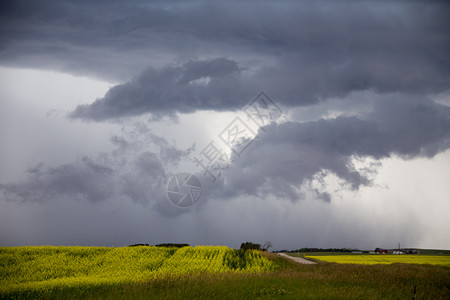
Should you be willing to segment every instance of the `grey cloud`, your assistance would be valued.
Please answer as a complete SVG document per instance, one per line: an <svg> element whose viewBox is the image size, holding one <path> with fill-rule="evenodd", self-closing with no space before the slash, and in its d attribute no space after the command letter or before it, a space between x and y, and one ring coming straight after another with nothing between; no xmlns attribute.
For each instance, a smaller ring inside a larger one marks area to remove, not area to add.
<svg viewBox="0 0 450 300"><path fill-rule="evenodd" d="M175 143L167 141L166 139L155 134L149 129L145 123L141 122L136 122L132 125L133 129L123 129L123 136L115 135L111 136L110 141L115 147L112 153L116 160L123 159L127 156L142 152L144 148L151 149L158 153L158 158L163 164L168 165L177 166L181 160L186 159L195 149L195 143L189 148L184 150L177 147Z"/></svg>
<svg viewBox="0 0 450 300"><path fill-rule="evenodd" d="M204 199L224 199L238 197L242 195L274 196L294 201L303 198L301 187L315 180L321 181L327 174L336 174L351 190L372 184L366 170L356 170L351 159L369 157L377 160L395 155L410 159L417 157L431 157L450 148L450 109L442 105L403 95L391 94L376 101L361 99L374 105L370 112L356 116L345 116L301 123L291 122L269 125L240 157L235 157L224 179L214 184L204 183ZM1 189L8 200L29 201L42 201L47 198L65 197L82 198L92 202L105 200L109 197L125 197L133 202L148 206L165 215L174 216L187 212L178 210L166 200L166 186L170 173L166 169L170 164L175 167L183 159L188 159L194 148L184 150L151 132L144 123L136 123L131 130L125 130L121 136L113 136L111 140L115 147L111 153L96 160L85 158L77 162L53 168L38 166L30 171L29 180L20 183L2 184ZM314 187L310 186L317 199L331 202L331 195Z"/></svg>
<svg viewBox="0 0 450 300"><path fill-rule="evenodd" d="M168 3L163 2L143 3L135 0L126 3L97 1L87 2L35 2L31 4L18 1L5 5L0 21L0 63L4 65L49 68L77 74L93 75L128 82L112 88L106 96L87 106L78 107L73 116L87 119L100 120L150 113L160 116L206 109L233 110L263 88L287 107L310 104L332 97L345 96L351 91L370 90L382 93L397 92L420 94L440 92L449 88L449 22L445 12L449 9L448 3L436 1L398 1L373 4L366 1L315 2L311 1L291 2L254 1L218 3L208 3L200 1ZM213 81L203 86L187 83L209 75Z"/></svg>
<svg viewBox="0 0 450 300"><path fill-rule="evenodd" d="M243 97L236 97L239 93L239 79L240 71L235 61L223 58L204 61L191 61L179 67L168 67L158 70L151 68L129 82L124 84L118 85L109 90L105 97L98 99L92 104L78 106L69 117L90 119L99 121L110 118L139 115L150 112L155 116L171 114L178 112L189 113L201 109L221 110L228 109L235 109L243 105ZM204 86L191 83L202 78L208 78L209 82Z"/></svg>
<svg viewBox="0 0 450 300"><path fill-rule="evenodd" d="M194 148L184 150L177 147L163 138L153 134L144 124L136 123L134 127L139 129L124 129L124 134L112 136L111 141L115 148L109 153L101 153L95 158L83 157L73 162L53 167L47 167L41 163L29 169L27 177L18 182L0 184L0 192L7 201L17 202L21 203L25 202L44 203L50 201L80 200L95 203L115 200L128 201L145 206L150 207L164 215L178 215L183 212L170 205L166 193L167 182L170 175L167 168L172 165L177 165L181 159L185 159ZM129 136L134 137L130 141Z"/></svg>
<svg viewBox="0 0 450 300"><path fill-rule="evenodd" d="M120 176L121 186L121 192L135 202L147 205L147 204L157 202L164 198L165 194L165 188L167 184L167 177L166 172L159 158L155 153L146 152L142 154L135 160L132 172Z"/></svg>
<svg viewBox="0 0 450 300"><path fill-rule="evenodd" d="M353 158L371 157L377 160L395 155L410 159L418 157L431 157L450 148L450 108L442 105L404 98L397 95L384 100L377 101L372 111L360 117L350 116L333 118L303 123L289 122L281 124L273 124L266 127L264 132L260 131L259 136L254 142L231 166L224 181L211 193L220 198L234 197L240 194L265 196L270 194L293 200L302 199L301 185L323 177L330 173L340 177L352 190L372 183L366 171L356 170L352 162ZM331 196L316 189L316 196L330 202Z"/></svg>
<svg viewBox="0 0 450 300"><path fill-rule="evenodd" d="M349 61L324 62L322 57L314 58L293 55L279 61L277 67L265 68L250 76L245 76L243 72L245 68L238 65L236 61L224 58L188 62L178 67L168 66L157 70L150 68L129 82L115 86L102 98L96 100L92 103L78 106L69 117L100 121L122 117L136 116L148 113L157 118L168 115L173 116L177 113L189 113L201 110L213 110L218 111L235 110L243 107L260 87L269 91L279 103L287 107L293 107L312 104L331 98L348 96L350 92L370 90L383 94L398 92L424 96L445 90L450 87L450 82L444 78L448 75L427 66L411 66L409 62L386 55L385 60L375 61L368 55L358 58L348 58ZM192 84L204 78L209 79L201 84ZM330 58L335 54L330 53ZM341 65L335 68L335 64Z"/></svg>
<svg viewBox="0 0 450 300"><path fill-rule="evenodd" d="M107 166L94 161L87 157L84 157L75 163L46 168L41 164L34 168L30 169L28 178L24 182L5 184L1 184L0 189L5 195L7 200L23 202L29 201L34 202L41 202L53 199L64 198L73 198L86 200L92 202L99 202L108 199L113 193L114 186L113 181L114 170Z"/></svg>
<svg viewBox="0 0 450 300"><path fill-rule="evenodd" d="M390 151L402 156L407 159L418 156L431 157L447 149L450 145L449 137L450 135L450 107L438 104L415 101L409 97L400 99L388 97L385 99L374 102L375 108L373 112L368 115L368 119L377 122L380 129L384 134L377 142L380 152L386 153Z"/></svg>
<svg viewBox="0 0 450 300"><path fill-rule="evenodd" d="M372 184L370 174L377 166L359 169L352 164L352 158L372 158L377 161L393 156L409 159L434 156L450 147L450 108L431 102L433 95L450 89L450 25L448 1L262 1L234 1L218 2L196 1L0 1L0 65L60 71L71 74L104 79L116 85L99 99L80 99L70 117L90 121L105 121L123 117L128 126L129 117L144 115L155 119L203 110L231 111L240 109L260 91L265 91L283 108L307 112L318 109L304 124L298 114L291 122L270 125L230 168L224 178L215 183L204 180L203 200L190 210L179 210L166 199L165 186L173 170L192 154L196 147L181 149L174 143L153 134L149 127L161 128L161 135L173 130L154 123L141 123L110 138L114 149L97 157L86 157L64 164L36 165L22 181L0 184L2 241L10 239L10 244L76 243L124 245L139 242L186 240L192 244L221 243L237 246L248 238L263 240L269 235L287 247L322 245L328 247L356 245L389 247L401 238L417 243L431 231L438 240L444 223L426 229L436 212L423 217L419 206L407 208L408 199L394 200L376 215L370 213L359 215L376 196L344 205L333 201L333 195L321 187L327 174L335 174L349 190ZM432 203L445 208L447 192L432 175L427 184L434 182L442 201ZM310 196L331 203L311 202L299 206L293 202ZM36 206L29 203L41 203L48 215L41 221ZM4 127L19 138L21 128ZM365 93L377 96L372 99L355 99ZM303 186L311 189L312 196L301 191ZM300 246L291 236L296 236L306 244ZM380 238L379 232L390 232L387 237ZM278 234L288 228L284 238ZM87 221L79 222L82 213ZM423 199L429 195L426 186ZM362 225L354 230L355 222ZM181 216L176 219L163 216Z"/></svg>

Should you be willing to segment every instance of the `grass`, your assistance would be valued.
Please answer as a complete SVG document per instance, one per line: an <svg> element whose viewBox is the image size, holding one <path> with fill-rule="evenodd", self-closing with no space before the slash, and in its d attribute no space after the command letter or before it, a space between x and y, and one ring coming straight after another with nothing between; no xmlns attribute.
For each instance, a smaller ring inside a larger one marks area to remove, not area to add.
<svg viewBox="0 0 450 300"><path fill-rule="evenodd" d="M20 289L0 292L0 299L181 299L353 299L411 299L415 285L417 292L416 299L450 299L450 270L449 266L411 264L367 265L325 263L314 265L300 265L270 253L260 253L263 257L262 261L270 261L273 269L259 272L247 272L247 257L240 252L229 251L236 254L233 259L222 257L222 263L242 271L236 272L209 272L198 268L192 272L175 272L142 280L90 282L82 282L78 285L55 285L45 289ZM75 257L83 256L83 252L98 251L98 256L113 255L117 249L127 252L129 248L95 248L91 249L83 247ZM217 255L211 255L216 249L203 248L203 253L197 256L205 258L193 264L210 265L207 261L218 262ZM18 271L6 279L11 281L20 274L27 279L36 275L25 275L29 272L25 268L22 273ZM143 256L151 254L150 247L138 247L138 252ZM185 250L178 253L181 260L195 252ZM0 255L0 273L5 265L12 262L5 262L4 256ZM102 273L107 264L105 263L90 274ZM172 249L169 258L163 259L166 261L176 256L177 250ZM24 261L35 252L22 253ZM127 269L126 265L116 261L123 268ZM0 280L4 280L5 273L1 273ZM123 260L128 256L122 253ZM60 257L61 253L55 254ZM115 269L114 265L109 267Z"/></svg>
<svg viewBox="0 0 450 300"><path fill-rule="evenodd" d="M306 255L305 258L311 258L317 260L328 262L334 262L342 264L369 264L367 265L380 264L405 263L410 264L428 264L437 265L450 266L450 256L435 255L392 255L380 254L378 255L321 255L323 256Z"/></svg>

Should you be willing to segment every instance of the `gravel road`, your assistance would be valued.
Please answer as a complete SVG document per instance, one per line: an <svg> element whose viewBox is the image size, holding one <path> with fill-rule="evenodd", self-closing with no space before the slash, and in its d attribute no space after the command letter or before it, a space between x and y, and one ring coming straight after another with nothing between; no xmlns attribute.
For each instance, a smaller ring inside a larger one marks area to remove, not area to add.
<svg viewBox="0 0 450 300"><path fill-rule="evenodd" d="M298 263L305 264L316 264L316 262L314 262L307 260L303 258L297 257L293 257L284 253L278 253L278 255L279 255L292 260Z"/></svg>

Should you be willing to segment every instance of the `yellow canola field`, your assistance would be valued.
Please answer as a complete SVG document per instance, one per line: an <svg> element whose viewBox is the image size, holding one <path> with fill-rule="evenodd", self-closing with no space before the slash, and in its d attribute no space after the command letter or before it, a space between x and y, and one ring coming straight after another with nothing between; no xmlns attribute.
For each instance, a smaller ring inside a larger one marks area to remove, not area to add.
<svg viewBox="0 0 450 300"><path fill-rule="evenodd" d="M386 264L399 263L418 264L422 264L445 265L450 266L450 256L426 255L387 255L380 254L376 255L342 255L320 256L305 256L307 257L323 261L330 262L334 262L342 264Z"/></svg>
<svg viewBox="0 0 450 300"><path fill-rule="evenodd" d="M255 273L267 271L274 269L274 264L258 251L250 250L245 252L231 249L225 246L202 246L177 248L155 247L130 247L118 248L96 247L62 247L44 246L38 247L30 246L24 247L0 248L0 294L23 290L36 290L60 288L71 286L88 286L116 283L123 283L141 281L169 276L176 276L185 274L216 273L230 272L235 273Z"/></svg>

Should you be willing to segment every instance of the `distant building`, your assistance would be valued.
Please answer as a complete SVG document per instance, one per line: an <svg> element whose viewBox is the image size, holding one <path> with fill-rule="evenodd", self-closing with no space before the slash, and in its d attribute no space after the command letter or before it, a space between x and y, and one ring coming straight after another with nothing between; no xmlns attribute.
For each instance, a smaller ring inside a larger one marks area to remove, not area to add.
<svg viewBox="0 0 450 300"><path fill-rule="evenodd" d="M381 254L388 254L388 250L386 249L376 249L376 253Z"/></svg>
<svg viewBox="0 0 450 300"><path fill-rule="evenodd" d="M402 251L406 254L420 254L420 250L418 249L402 249Z"/></svg>
<svg viewBox="0 0 450 300"><path fill-rule="evenodd" d="M400 249L396 250L393 250L393 254L420 254L420 250L416 249Z"/></svg>

